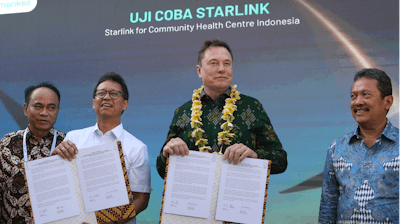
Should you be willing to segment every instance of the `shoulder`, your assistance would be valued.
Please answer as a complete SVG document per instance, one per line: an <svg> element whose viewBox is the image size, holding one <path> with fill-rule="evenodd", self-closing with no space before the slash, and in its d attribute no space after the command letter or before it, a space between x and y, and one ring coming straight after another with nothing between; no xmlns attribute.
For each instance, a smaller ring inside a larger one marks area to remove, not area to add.
<svg viewBox="0 0 400 224"><path fill-rule="evenodd" d="M251 110L257 117L266 117L266 119L269 119L267 114L263 106L260 101L253 97L242 94L240 94L241 99L240 100L236 102L236 104L238 107L238 111L245 111L249 113L250 113ZM249 110L250 108L250 112Z"/></svg>
<svg viewBox="0 0 400 224"><path fill-rule="evenodd" d="M329 147L329 151L332 153L337 152L335 151L340 151L347 147L349 144L350 140L354 134L354 132L351 132L333 141Z"/></svg>
<svg viewBox="0 0 400 224"><path fill-rule="evenodd" d="M399 128L396 127L389 121L383 133L384 135L390 139L395 140L393 141L399 142Z"/></svg>
<svg viewBox="0 0 400 224"><path fill-rule="evenodd" d="M247 95L241 94L240 93L240 97L241 99L236 103L240 105L244 105L253 106L262 107L262 103L261 105L260 101L253 97Z"/></svg>
<svg viewBox="0 0 400 224"><path fill-rule="evenodd" d="M123 130L124 134L123 139L123 144L131 147L138 148L147 148L147 146L140 140L124 129Z"/></svg>
<svg viewBox="0 0 400 224"><path fill-rule="evenodd" d="M73 142L74 142L73 140L74 138L78 138L80 139L88 137L93 131L93 130L95 127L96 126L91 126L86 128L80 129L78 129L70 131L66 134L65 139L70 140Z"/></svg>
<svg viewBox="0 0 400 224"><path fill-rule="evenodd" d="M17 130L19 131L9 133L4 136L0 139L0 147L8 146L9 145L11 141L15 141L17 139L21 139L22 141L24 131L25 129L21 130Z"/></svg>
<svg viewBox="0 0 400 224"><path fill-rule="evenodd" d="M174 115L180 114L188 111L189 109L189 112L192 105L192 101L190 100L188 101L175 110Z"/></svg>
<svg viewBox="0 0 400 224"><path fill-rule="evenodd" d="M91 126L86 128L73 130L68 132L67 135L73 135L90 133L93 130L94 126Z"/></svg>
<svg viewBox="0 0 400 224"><path fill-rule="evenodd" d="M255 98L241 93L240 96L241 100L246 101L254 101L258 102L259 101Z"/></svg>

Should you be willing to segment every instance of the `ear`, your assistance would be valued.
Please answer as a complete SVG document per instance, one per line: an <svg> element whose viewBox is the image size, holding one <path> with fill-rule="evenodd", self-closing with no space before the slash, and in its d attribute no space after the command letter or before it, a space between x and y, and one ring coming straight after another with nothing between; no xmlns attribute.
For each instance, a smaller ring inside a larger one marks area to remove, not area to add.
<svg viewBox="0 0 400 224"><path fill-rule="evenodd" d="M24 115L27 116L28 116L27 113L27 106L25 102L23 105Z"/></svg>
<svg viewBox="0 0 400 224"><path fill-rule="evenodd" d="M385 109L388 110L389 110L393 103L393 96L391 95L386 96L384 97L385 105Z"/></svg>
<svg viewBox="0 0 400 224"><path fill-rule="evenodd" d="M129 104L128 100L124 100L123 105L123 110L125 111L127 108Z"/></svg>
<svg viewBox="0 0 400 224"><path fill-rule="evenodd" d="M94 103L95 105L95 99L93 99L92 102L92 109L95 109Z"/></svg>
<svg viewBox="0 0 400 224"><path fill-rule="evenodd" d="M201 77L202 79L201 70L202 69L200 65L196 65L196 70L200 79Z"/></svg>

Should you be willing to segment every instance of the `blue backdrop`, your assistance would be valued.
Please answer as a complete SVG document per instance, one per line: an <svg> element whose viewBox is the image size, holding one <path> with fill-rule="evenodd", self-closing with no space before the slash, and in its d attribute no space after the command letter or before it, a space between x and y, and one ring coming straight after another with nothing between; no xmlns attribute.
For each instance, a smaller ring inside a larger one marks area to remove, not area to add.
<svg viewBox="0 0 400 224"><path fill-rule="evenodd" d="M55 128L65 132L93 125L96 121L96 115L92 109L92 92L99 77L106 72L113 71L123 76L127 82L131 97L129 107L122 117L124 128L148 145L151 163L152 191L149 208L138 216L138 223L156 223L159 216L163 183L155 168L156 159L165 140L175 109L190 99L193 89L200 87L201 81L196 74L197 53L204 40L217 37L227 42L232 48L234 59L233 83L238 85L238 90L259 100L267 112L288 156L288 167L285 173L271 176L265 223L317 223L321 188L285 194L279 192L294 186L321 172L323 168L328 147L333 140L352 130L356 125L349 108L351 86L354 73L360 68L375 66L384 69L393 80L395 88L395 106L391 109L390 118L398 128L399 36L399 2L363 0L343 1L292 1L270 0L267 8L269 13L238 16L196 17L196 8L203 7L238 5L239 12L243 12L245 4L261 3L253 0L211 1L157 1L79 0L60 1L40 0L33 11L27 13L0 15L0 89L22 106L24 99L23 90L28 86L43 81L52 81L61 91L61 108ZM225 26L219 29L150 33L151 27L182 26L213 23L220 22ZM20 129L7 110L4 103L0 103L0 136ZM193 19L155 21L155 14L159 9L168 17L167 10L180 9L184 11L188 8L192 13ZM256 24L258 19L270 25L238 28L228 28L226 22L252 21ZM148 11L152 12L152 22L132 23L129 16L138 12L141 18ZM106 36L106 29L117 30L135 28L135 34ZM297 20L298 24L277 25L277 20ZM136 33L136 27L148 29L145 34Z"/></svg>

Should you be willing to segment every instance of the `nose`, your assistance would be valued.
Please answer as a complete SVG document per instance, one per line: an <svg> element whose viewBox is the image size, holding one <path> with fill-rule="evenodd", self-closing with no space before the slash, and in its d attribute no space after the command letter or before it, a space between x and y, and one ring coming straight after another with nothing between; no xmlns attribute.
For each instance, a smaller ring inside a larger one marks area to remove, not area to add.
<svg viewBox="0 0 400 224"><path fill-rule="evenodd" d="M39 112L39 115L44 116L48 116L49 114L49 112L47 108L46 107L42 107L44 108Z"/></svg>
<svg viewBox="0 0 400 224"><path fill-rule="evenodd" d="M224 73L225 71L225 67L223 63L220 63L218 67L218 72L220 73Z"/></svg>
<svg viewBox="0 0 400 224"><path fill-rule="evenodd" d="M108 98L111 99L110 92L111 91L106 91L106 95L102 98L104 99Z"/></svg>
<svg viewBox="0 0 400 224"><path fill-rule="evenodd" d="M355 106L362 105L364 103L363 98L361 95L357 95L359 96L355 96L357 97L351 101L354 101L352 102L354 106L355 104Z"/></svg>

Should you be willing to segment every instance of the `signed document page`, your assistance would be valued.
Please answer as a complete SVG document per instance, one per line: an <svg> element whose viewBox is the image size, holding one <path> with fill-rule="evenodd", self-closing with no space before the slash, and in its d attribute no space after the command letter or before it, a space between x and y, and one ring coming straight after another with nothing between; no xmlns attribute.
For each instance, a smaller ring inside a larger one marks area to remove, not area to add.
<svg viewBox="0 0 400 224"><path fill-rule="evenodd" d="M79 152L76 156L76 163L81 189L84 205L86 213L92 212L100 210L127 204L129 203L122 166L120 160L117 144L115 141L111 143L105 144L79 150Z"/></svg>
<svg viewBox="0 0 400 224"><path fill-rule="evenodd" d="M44 223L79 215L80 211L78 204L78 200L75 189L75 185L73 179L71 169L72 164L68 161L63 159L59 156L52 156L49 157L27 162L24 164L30 199L33 215L35 223Z"/></svg>
<svg viewBox="0 0 400 224"><path fill-rule="evenodd" d="M216 159L217 155L202 152L190 151L189 155L183 157L181 156L173 155L169 157L169 164L164 201L164 212L173 214L203 218L207 219L209 216L211 199L216 163Z"/></svg>
<svg viewBox="0 0 400 224"><path fill-rule="evenodd" d="M263 209L265 192L268 170L268 160L247 158L237 165L229 164L225 159L222 164L222 165L218 199L217 205L216 218L218 220L251 224L258 224L262 223Z"/></svg>

